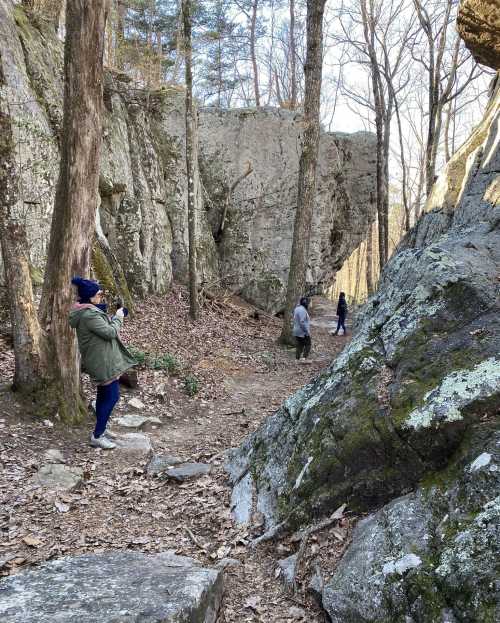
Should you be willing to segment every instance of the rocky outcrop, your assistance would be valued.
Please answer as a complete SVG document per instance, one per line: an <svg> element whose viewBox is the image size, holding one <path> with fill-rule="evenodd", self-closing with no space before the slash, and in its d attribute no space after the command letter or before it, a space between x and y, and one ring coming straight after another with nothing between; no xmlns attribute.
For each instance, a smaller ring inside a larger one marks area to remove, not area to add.
<svg viewBox="0 0 500 623"><path fill-rule="evenodd" d="M300 117L279 110L251 111L202 111L199 116L202 178L195 176L197 223L198 268L203 285L224 285L272 312L281 308L289 261L297 190L297 174L301 135ZM96 229L100 240L93 250L94 270L104 283L125 279L119 288L126 298L127 286L140 297L148 292L162 293L169 288L172 278L186 281L188 248L186 201L187 187L185 160L184 91L172 85L153 91L138 87L127 75L107 70L104 87L105 112L100 186L100 204ZM7 95L17 120L23 192L18 214L26 224L34 266L43 267L58 169L60 135L62 124L62 46L50 24L28 18L22 7L9 0L0 0L2 37L0 44L11 83L17 86ZM374 217L374 136L361 133L354 136L323 134L317 200L307 282L313 289L329 283L337 269L362 239ZM244 170L249 159L254 171L231 191L231 187ZM223 212L227 226L219 233Z"/></svg>
<svg viewBox="0 0 500 623"><path fill-rule="evenodd" d="M210 199L206 205L214 236L218 241L221 276L225 284L259 306L273 312L278 311L284 301L290 256L297 196L297 184L301 136L300 115L286 110L268 109L259 110L241 109L227 111L203 110L200 117L201 172L204 186ZM306 280L310 291L332 282L335 274L352 251L364 238L374 213L375 136L362 132L352 135L322 133L321 139L316 199ZM224 231L220 233L220 225L225 215Z"/></svg>
<svg viewBox="0 0 500 623"><path fill-rule="evenodd" d="M313 522L345 503L354 512L380 511L360 523L345 557L323 589L323 605L334 623L468 623L499 620L498 561L500 557L498 456L500 393L500 151L499 147L500 89L496 83L483 123L450 161L437 184L424 215L397 250L382 274L378 290L362 310L353 340L329 368L287 400L278 411L228 456L228 471L233 483L233 510L238 520L249 522L255 509L264 515L269 535Z"/></svg>
<svg viewBox="0 0 500 623"><path fill-rule="evenodd" d="M135 552L109 552L102 554L91 554L64 558L44 563L36 569L23 572L2 580L0 592L0 620L5 623L52 623L57 620L73 623L111 623L141 621L152 623L216 623L222 596L223 571L219 570L202 568L194 560L167 552L151 555Z"/></svg>
<svg viewBox="0 0 500 623"><path fill-rule="evenodd" d="M477 61L495 69L500 69L500 41L499 37L500 27L500 13L498 0L461 0L457 21L457 30Z"/></svg>
<svg viewBox="0 0 500 623"><path fill-rule="evenodd" d="M423 623L493 622L500 620L500 604L497 583L499 571L500 533L500 433L491 422L486 422L476 429L465 449L444 473L428 479L424 486L415 492L399 498L358 524L353 535L353 543L323 590L322 602L333 623L357 623L361 621L379 621Z"/></svg>

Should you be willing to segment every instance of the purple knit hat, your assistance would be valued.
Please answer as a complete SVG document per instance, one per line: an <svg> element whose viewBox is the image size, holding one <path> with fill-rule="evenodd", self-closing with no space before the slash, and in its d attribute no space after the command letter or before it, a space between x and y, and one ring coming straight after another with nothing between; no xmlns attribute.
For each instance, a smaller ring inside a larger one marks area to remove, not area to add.
<svg viewBox="0 0 500 623"><path fill-rule="evenodd" d="M80 302L87 302L101 290L102 290L100 284L95 281L84 279L80 277L74 277L71 282L75 285L78 291L78 295Z"/></svg>

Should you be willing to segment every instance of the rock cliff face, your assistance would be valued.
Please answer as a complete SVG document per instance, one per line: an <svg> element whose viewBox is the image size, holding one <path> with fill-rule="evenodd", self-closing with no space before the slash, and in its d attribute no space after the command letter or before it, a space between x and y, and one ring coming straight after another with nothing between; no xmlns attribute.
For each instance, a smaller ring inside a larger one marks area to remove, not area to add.
<svg viewBox="0 0 500 623"><path fill-rule="evenodd" d="M290 253L297 188L296 184L301 135L300 118L278 110L258 111L204 111L199 114L201 176L196 176L198 263L201 282L226 285L269 311L276 311L281 307ZM134 85L126 75L107 71L103 90L106 108L97 232L107 241L121 265L129 287L138 295L167 290L173 276L181 281L187 280L187 234L184 114L184 92L172 86L149 92ZM29 21L22 7L7 0L0 0L1 50L16 87L8 96L18 120L24 197L19 212L26 224L31 245L33 265L43 266L58 168L59 144L62 121L62 47L49 24ZM307 281L312 289L330 282L343 261L361 241L374 217L374 137L370 134L323 136L317 202ZM254 172L235 185L249 160ZM222 234L219 230L224 211L226 216Z"/></svg>
<svg viewBox="0 0 500 623"><path fill-rule="evenodd" d="M499 145L500 87L497 83L483 121L460 151L453 157L436 185L426 213L400 246L384 270L377 293L366 303L353 341L320 377L286 400L280 410L228 457L228 471L234 484L233 505L239 521L250 521L252 507L265 514L267 530L282 524L286 529L312 522L346 502L352 511L365 512L382 508L358 525L350 548L324 589L323 604L333 623L466 623L500 621L500 595L498 581L500 553L500 491L498 446L500 430L500 150Z"/></svg>
<svg viewBox="0 0 500 623"><path fill-rule="evenodd" d="M245 298L270 311L277 311L285 297L297 195L297 182L301 134L300 116L288 111L272 109L260 111L242 109L222 112L205 110L200 116L201 173L204 185L211 200L206 206L215 236L219 228L226 198L230 197L225 229L218 243L221 275L225 283L242 294ZM314 215L307 280L311 289L331 282L344 260L366 235L368 222L372 220L374 195L375 137L367 132L353 135L325 134L321 136L317 196Z"/></svg>

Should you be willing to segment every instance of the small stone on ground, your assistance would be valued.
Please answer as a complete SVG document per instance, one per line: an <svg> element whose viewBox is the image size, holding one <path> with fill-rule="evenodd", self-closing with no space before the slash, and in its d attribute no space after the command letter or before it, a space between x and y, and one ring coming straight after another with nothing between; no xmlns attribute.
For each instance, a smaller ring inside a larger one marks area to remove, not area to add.
<svg viewBox="0 0 500 623"><path fill-rule="evenodd" d="M142 416L138 414L126 414L120 417L119 417L114 420L115 424L116 424L122 427L131 428L139 428L148 422L156 424L161 424L161 420L156 417L148 417Z"/></svg>
<svg viewBox="0 0 500 623"><path fill-rule="evenodd" d="M70 467L62 464L52 463L41 467L33 479L35 483L48 489L61 490L70 490L75 488L82 482L83 470L78 467Z"/></svg>
<svg viewBox="0 0 500 623"><path fill-rule="evenodd" d="M143 454L147 454L152 451L152 445L150 439L147 435L140 433L127 433L118 437L113 441L116 445L116 449L127 452L131 452Z"/></svg>
<svg viewBox="0 0 500 623"><path fill-rule="evenodd" d="M152 457L147 466L146 470L149 475L153 475L161 473L172 467L182 464L184 462L181 458L171 455L157 455Z"/></svg>
<svg viewBox="0 0 500 623"><path fill-rule="evenodd" d="M183 482L188 479L208 474L211 470L211 466L203 463L187 463L181 466L168 469L164 472L167 477L178 481L179 482Z"/></svg>
<svg viewBox="0 0 500 623"><path fill-rule="evenodd" d="M140 400L138 398L134 397L128 401L128 405L133 408L138 410L142 410L146 408L145 407L144 403Z"/></svg>

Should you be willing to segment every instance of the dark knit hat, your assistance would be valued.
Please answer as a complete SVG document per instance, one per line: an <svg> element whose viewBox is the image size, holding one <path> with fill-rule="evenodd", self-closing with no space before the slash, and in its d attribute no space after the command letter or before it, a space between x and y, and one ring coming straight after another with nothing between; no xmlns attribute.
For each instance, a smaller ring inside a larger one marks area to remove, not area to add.
<svg viewBox="0 0 500 623"><path fill-rule="evenodd" d="M80 277L74 277L72 280L72 284L75 285L78 291L78 295L80 302L86 302L102 289L100 285L95 281L84 279Z"/></svg>

